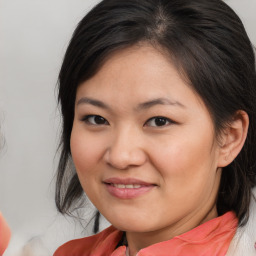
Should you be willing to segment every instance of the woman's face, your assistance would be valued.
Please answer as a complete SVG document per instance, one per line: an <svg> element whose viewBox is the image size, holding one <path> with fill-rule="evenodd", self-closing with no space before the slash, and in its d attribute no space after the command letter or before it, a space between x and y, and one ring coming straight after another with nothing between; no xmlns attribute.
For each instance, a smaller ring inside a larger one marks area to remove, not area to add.
<svg viewBox="0 0 256 256"><path fill-rule="evenodd" d="M165 232L176 235L184 232L217 215L215 203L222 170L217 166L220 155L220 148L215 137L214 126L209 113L203 102L188 85L186 85L175 68L162 54L152 47L144 45L123 50L113 55L92 78L84 82L78 87L75 106L75 114L71 138L71 152L82 187L92 202L109 221L119 229L131 232Z"/></svg>

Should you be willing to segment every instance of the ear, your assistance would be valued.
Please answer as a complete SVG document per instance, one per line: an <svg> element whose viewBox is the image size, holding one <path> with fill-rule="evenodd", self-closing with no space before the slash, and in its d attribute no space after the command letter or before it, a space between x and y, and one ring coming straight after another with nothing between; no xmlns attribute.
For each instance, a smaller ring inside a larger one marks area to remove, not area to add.
<svg viewBox="0 0 256 256"><path fill-rule="evenodd" d="M248 129L249 123L249 119L248 114L244 111L240 110L236 112L231 121L222 133L220 145L220 152L219 156L218 167L224 167L230 164L237 156L241 150L243 146L247 136Z"/></svg>

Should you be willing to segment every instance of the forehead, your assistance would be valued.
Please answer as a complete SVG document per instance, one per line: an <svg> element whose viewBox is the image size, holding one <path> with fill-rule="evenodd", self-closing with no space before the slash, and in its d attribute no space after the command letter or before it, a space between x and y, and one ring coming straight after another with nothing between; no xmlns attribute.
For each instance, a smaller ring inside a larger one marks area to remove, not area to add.
<svg viewBox="0 0 256 256"><path fill-rule="evenodd" d="M175 66L168 57L164 56L163 52L149 45L145 44L143 45L136 45L116 52L109 57L94 76L79 85L77 92L77 101L82 97L99 97L104 100L112 102L120 102L120 104L136 102L143 102L157 98L168 98L172 101L182 102L191 101L202 104L202 100L184 80Z"/></svg>

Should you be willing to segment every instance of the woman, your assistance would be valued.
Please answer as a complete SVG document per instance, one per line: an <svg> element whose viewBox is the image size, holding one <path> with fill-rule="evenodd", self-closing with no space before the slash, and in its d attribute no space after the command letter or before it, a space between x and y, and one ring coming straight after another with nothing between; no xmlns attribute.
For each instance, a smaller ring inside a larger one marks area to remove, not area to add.
<svg viewBox="0 0 256 256"><path fill-rule="evenodd" d="M88 13L79 24L68 47L59 76L59 98L63 119L63 128L60 160L57 179L56 200L58 209L64 214L79 202L84 191L99 211L113 226L92 237L72 241L62 246L55 252L55 256L74 255L226 255L238 232L250 219L249 206L255 184L256 164L255 158L256 92L255 58L251 45L240 19L223 1L190 0L104 0ZM254 252L254 243L247 252Z"/></svg>

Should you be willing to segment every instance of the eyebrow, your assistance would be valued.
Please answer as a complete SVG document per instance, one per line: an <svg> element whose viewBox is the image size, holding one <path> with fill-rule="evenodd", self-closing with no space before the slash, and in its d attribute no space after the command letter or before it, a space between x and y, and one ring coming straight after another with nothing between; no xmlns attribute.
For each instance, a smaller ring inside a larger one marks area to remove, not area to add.
<svg viewBox="0 0 256 256"><path fill-rule="evenodd" d="M165 98L157 98L139 104L135 109L137 110L141 110L150 108L156 105L165 105L178 106L184 108L185 108L185 105L177 101L173 101L169 99ZM105 109L111 110L109 109L111 109L108 105L101 101L91 98L85 97L83 97L79 99L76 104L77 106L81 104L88 104Z"/></svg>
<svg viewBox="0 0 256 256"><path fill-rule="evenodd" d="M184 108L186 108L184 107L186 106L181 103L177 101L173 101L169 99L165 98L156 98L140 104L138 106L136 109L141 110L150 108L156 105L165 105L178 106Z"/></svg>
<svg viewBox="0 0 256 256"><path fill-rule="evenodd" d="M110 107L106 104L101 101L94 99L86 97L82 97L84 98L80 98L76 104L77 106L81 104L88 104L98 107L105 109L110 109Z"/></svg>

